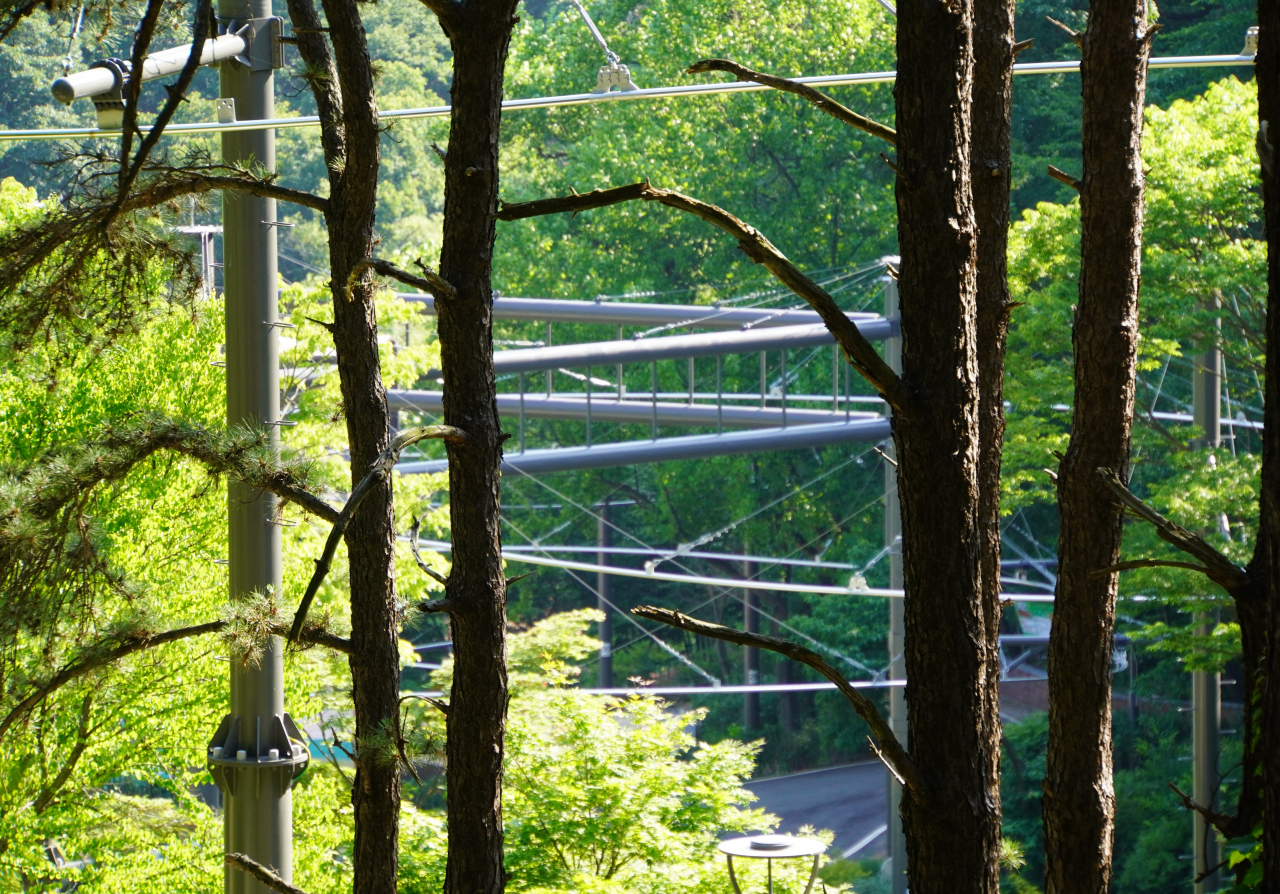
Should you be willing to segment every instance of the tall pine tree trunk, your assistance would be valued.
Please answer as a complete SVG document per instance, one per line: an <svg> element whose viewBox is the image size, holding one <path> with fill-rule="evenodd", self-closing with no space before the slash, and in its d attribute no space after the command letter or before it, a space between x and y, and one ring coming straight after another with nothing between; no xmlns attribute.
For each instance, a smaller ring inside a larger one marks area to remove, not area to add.
<svg viewBox="0 0 1280 894"><path fill-rule="evenodd" d="M1280 894L1280 308L1276 299L1280 292L1280 170L1276 165L1275 143L1280 139L1280 1L1258 0L1259 45L1256 60L1260 129L1257 140L1262 172L1264 222L1268 251L1267 274L1266 357L1259 541L1250 573L1265 555L1267 624L1260 717L1261 723L1264 831L1263 836L1264 867L1262 890L1267 894Z"/></svg>
<svg viewBox="0 0 1280 894"><path fill-rule="evenodd" d="M454 53L451 125L447 156L441 275L457 290L457 299L437 302L444 388L444 420L468 432L467 444L449 446L452 564L447 586L455 660L447 723L447 812L449 839L445 894L500 894L504 888L501 780L507 692L506 653L506 586L500 553L499 492L503 435L497 411L492 349L492 301L491 274L498 189L499 126L505 64L515 13L515 0L472 1L451 6L440 18Z"/></svg>
<svg viewBox="0 0 1280 894"><path fill-rule="evenodd" d="M971 1L906 0L898 5L897 153L903 382L908 405L894 416L903 534L905 650L910 755L926 791L905 790L901 815L908 846L908 876L912 894L993 894L998 890L999 798L996 781L1000 721L991 704L997 653L979 566L983 536L979 518L979 421L976 315L976 238L970 179L970 118L973 82Z"/></svg>
<svg viewBox="0 0 1280 894"><path fill-rule="evenodd" d="M973 89L971 174L975 220L977 227L977 342L979 397L979 523L981 531L980 571L984 597L989 608L988 621L997 625L987 636L998 637L1001 546L1000 517L1000 477L1004 428L1003 387L1005 351L1010 305L1007 277L1007 254L1011 176L1010 137L1015 4L1009 0L974 0L974 85ZM998 713L998 673L991 678L993 709Z"/></svg>
<svg viewBox="0 0 1280 894"><path fill-rule="evenodd" d="M1140 154L1149 35L1145 0L1093 0L1083 41L1081 75L1083 92L1080 285L1073 334L1075 388L1071 441L1057 478L1061 523L1058 580L1048 656L1049 688L1049 733L1044 803L1047 894L1105 894L1110 882L1114 831L1114 797L1112 775L1111 676L1117 574L1094 575L1119 560L1123 516L1097 469L1105 466L1127 479L1134 400L1144 181Z"/></svg>

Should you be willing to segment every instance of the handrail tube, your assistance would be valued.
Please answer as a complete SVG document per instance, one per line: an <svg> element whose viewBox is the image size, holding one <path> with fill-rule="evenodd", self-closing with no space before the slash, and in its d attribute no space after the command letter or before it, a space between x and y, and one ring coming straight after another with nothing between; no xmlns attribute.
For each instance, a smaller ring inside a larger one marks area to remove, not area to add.
<svg viewBox="0 0 1280 894"><path fill-rule="evenodd" d="M823 324L806 325L723 333L706 333L635 340L609 341L495 352L494 367L496 374L545 371L564 368L595 367L673 359L801 348L831 344L835 340ZM897 336L899 321L877 318L855 321L858 329L867 340L876 341Z"/></svg>
<svg viewBox="0 0 1280 894"><path fill-rule="evenodd" d="M685 323L702 328L721 329L737 329L749 325L755 328L774 327L821 323L820 315L806 308L775 309L767 308L732 308L713 306L571 300L498 296L493 303L494 319L564 323L594 323L616 325L656 325ZM431 296L418 293L398 293L397 297L420 304L420 310L429 315L435 315L435 299ZM854 320L880 319L878 313L852 312L847 315Z"/></svg>

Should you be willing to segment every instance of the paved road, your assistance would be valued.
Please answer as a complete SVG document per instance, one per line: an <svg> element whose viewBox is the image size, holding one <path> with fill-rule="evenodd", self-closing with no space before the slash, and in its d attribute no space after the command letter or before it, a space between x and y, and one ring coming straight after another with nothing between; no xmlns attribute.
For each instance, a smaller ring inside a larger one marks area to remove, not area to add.
<svg viewBox="0 0 1280 894"><path fill-rule="evenodd" d="M866 843L851 856L859 859L887 855L887 833L867 838L886 825L888 815L886 770L878 761L817 770L752 782L746 786L760 799L752 806L761 807L783 819L778 831L795 833L803 824L836 832L834 847L842 853L862 841Z"/></svg>

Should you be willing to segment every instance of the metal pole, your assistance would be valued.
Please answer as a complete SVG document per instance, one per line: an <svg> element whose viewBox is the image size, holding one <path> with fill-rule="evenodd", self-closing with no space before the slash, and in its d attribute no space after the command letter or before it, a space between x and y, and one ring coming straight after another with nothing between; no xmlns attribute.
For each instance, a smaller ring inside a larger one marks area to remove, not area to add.
<svg viewBox="0 0 1280 894"><path fill-rule="evenodd" d="M586 381L586 445L591 447L592 441L592 368L588 366Z"/></svg>
<svg viewBox="0 0 1280 894"><path fill-rule="evenodd" d="M613 687L612 651L612 616L609 604L612 600L611 587L612 576L602 572L598 576L598 607L603 616L599 624L599 637L601 644L599 655L598 686L603 689ZM606 502L602 507L598 521L598 564L602 566L609 565L611 556L609 548L612 544L610 523L611 519L610 503Z"/></svg>
<svg viewBox="0 0 1280 894"><path fill-rule="evenodd" d="M268 429L272 448L279 446L277 227L276 201L228 191L223 193L224 258L228 425ZM288 880L292 880L290 772L258 765L269 758L268 744L293 752L288 741L280 742L276 725L284 723L283 641L273 636L256 666L231 662L230 718L225 722L236 741L235 759L244 765L225 774L235 781L224 788L224 841L227 852L244 853ZM281 532L275 521L277 499L264 491L228 481L230 597L236 601L282 587ZM274 83L270 52L264 66L255 51L249 66L230 60L221 65L220 97L233 99L238 119L266 119L274 116ZM221 145L225 162L276 170L274 131L224 132ZM256 20L270 33L271 0L220 0L217 11L222 22ZM264 894L269 889L239 870L226 868L224 882L226 894Z"/></svg>
<svg viewBox="0 0 1280 894"><path fill-rule="evenodd" d="M901 522L896 470L892 463L885 463L885 500L884 523L885 543L890 549L890 588L901 589L904 581L901 548ZM908 888L906 869L906 848L900 813L902 792L900 784L889 774L889 808L891 884L893 894L905 894ZM889 680L905 680L905 663L903 655L905 636L903 599L892 599L889 605ZM907 714L904 688L896 687L889 690L889 725L900 742L907 744ZM889 276L885 279L884 308L885 318L897 319L899 315L897 281ZM884 358L895 372L901 372L901 338L895 338L884 341ZM895 457L895 448L891 440L884 449L890 458Z"/></svg>
<svg viewBox="0 0 1280 894"><path fill-rule="evenodd" d="M766 352L761 351L759 355L760 377L759 392L760 390L760 406L762 410L766 407Z"/></svg>
<svg viewBox="0 0 1280 894"><path fill-rule="evenodd" d="M781 367L781 390L780 395L781 423L783 429L787 427L786 409L788 388L787 351L785 347L781 351L780 365Z"/></svg>
<svg viewBox="0 0 1280 894"><path fill-rule="evenodd" d="M653 440L656 441L658 437L658 383L657 360L653 360L651 368L651 390L652 424L651 431Z"/></svg>
<svg viewBox="0 0 1280 894"><path fill-rule="evenodd" d="M717 354L716 361L716 379L717 401L717 434L721 434L723 431L723 357Z"/></svg>
<svg viewBox="0 0 1280 894"><path fill-rule="evenodd" d="M1219 759L1221 733L1220 674L1194 670L1192 677L1193 727L1193 789L1196 802L1212 808L1216 807L1220 782ZM1221 351L1214 339L1196 359L1193 383L1193 420L1203 433L1198 443L1200 447L1215 448L1221 446ZM1194 864L1193 879L1218 864L1220 857L1216 832L1199 813L1193 811L1194 835ZM1196 894L1219 891L1221 874L1215 870L1193 885ZM1197 636L1210 636L1217 618L1202 613L1198 617Z"/></svg>
<svg viewBox="0 0 1280 894"><path fill-rule="evenodd" d="M746 692L743 697L743 726L745 731L750 732L759 729L759 692ZM759 649L752 647L744 647L743 652L744 684L752 686L759 684ZM757 596L754 590L743 590L744 630L748 633L758 633L758 615L755 609ZM755 577L755 567L753 561L744 561L744 576L748 581ZM750 551L744 543L744 552Z"/></svg>

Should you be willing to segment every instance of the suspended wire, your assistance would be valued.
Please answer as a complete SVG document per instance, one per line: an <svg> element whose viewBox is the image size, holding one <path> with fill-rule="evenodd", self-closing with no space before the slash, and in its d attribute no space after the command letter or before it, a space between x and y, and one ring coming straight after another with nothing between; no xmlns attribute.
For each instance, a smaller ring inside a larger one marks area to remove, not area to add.
<svg viewBox="0 0 1280 894"><path fill-rule="evenodd" d="M647 549L655 549L639 538L614 523L611 519L607 519L593 512L587 507L579 503L536 476L526 474L525 477L550 491L565 502L590 517L605 524L618 533ZM756 608L763 616L777 624L782 628L802 638L826 652L859 668L874 674L880 673L868 667L864 664L846 655L834 648L811 637L807 634L780 620ZM727 588L714 596L711 601L724 595L728 595L745 605L745 600L733 592L733 588ZM692 575L697 573L685 564L673 560L673 564L684 571ZM881 498L877 497L844 520L846 521L860 513ZM867 451L853 459L866 455L872 451ZM753 579L759 580L759 570ZM799 549L787 555L794 555ZM848 465L846 461L841 467ZM528 537L522 533L521 536Z"/></svg>
<svg viewBox="0 0 1280 894"><path fill-rule="evenodd" d="M686 656L639 623L633 616L622 611L593 587L571 570L564 569L572 577L613 611L625 618L665 651L709 681L716 687L722 686L722 681L707 672ZM502 522L534 546L538 544L507 518L502 518Z"/></svg>
<svg viewBox="0 0 1280 894"><path fill-rule="evenodd" d="M697 547L713 541L730 532L739 526L809 488L832 474L860 460L873 451L868 450L845 461L777 498L769 503L717 530L700 536L690 543L680 544L675 552L661 555L657 560L650 560L645 563L645 570L652 572L659 565L683 555Z"/></svg>

